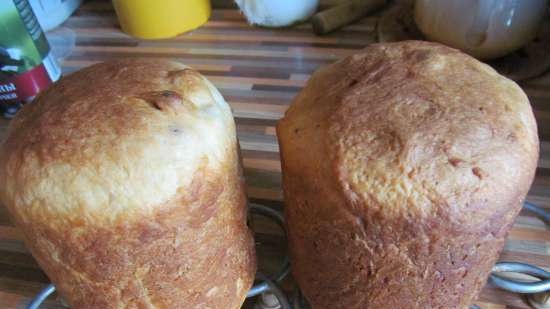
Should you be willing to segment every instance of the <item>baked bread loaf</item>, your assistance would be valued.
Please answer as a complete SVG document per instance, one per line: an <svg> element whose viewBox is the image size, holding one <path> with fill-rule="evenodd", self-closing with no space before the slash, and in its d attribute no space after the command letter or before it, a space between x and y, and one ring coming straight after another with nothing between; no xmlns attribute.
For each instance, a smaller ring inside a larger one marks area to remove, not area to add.
<svg viewBox="0 0 550 309"><path fill-rule="evenodd" d="M215 87L197 72L179 63L144 60L121 60L94 65L66 77L38 96L33 103L24 107L10 125L7 138L0 149L0 197L24 235L26 244L43 269L73 309L139 308L156 309L195 308L239 309L253 281L256 267L253 240L246 224L247 209L234 122L229 107Z"/></svg>
<svg viewBox="0 0 550 309"><path fill-rule="evenodd" d="M371 45L363 51L324 68L315 73L278 124L277 130L282 157L284 196L293 274L313 309L357 308L442 309L456 308L465 309L475 300L500 252L508 231L520 209L535 173L538 154L538 141L536 125L527 97L515 83L501 76L488 66L456 50L435 43L409 41L397 43Z"/></svg>

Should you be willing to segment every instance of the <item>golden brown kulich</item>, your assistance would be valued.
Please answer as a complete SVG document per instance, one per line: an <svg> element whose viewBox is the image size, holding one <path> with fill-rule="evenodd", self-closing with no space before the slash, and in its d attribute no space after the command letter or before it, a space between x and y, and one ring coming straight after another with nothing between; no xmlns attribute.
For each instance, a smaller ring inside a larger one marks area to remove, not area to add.
<svg viewBox="0 0 550 309"><path fill-rule="evenodd" d="M406 41L397 43L375 44L356 54L317 71L294 101L277 127L282 159L284 194L293 274L313 309L391 308L408 309L466 309L476 298L484 284L526 195L535 174L539 147L535 120L527 97L515 83L501 76L490 67L456 50L435 43Z"/></svg>
<svg viewBox="0 0 550 309"><path fill-rule="evenodd" d="M188 308L235 309L240 307L254 279L256 263L252 236L246 224L247 208L234 121L229 106L213 85L197 72L179 63L156 60L115 60L94 65L66 77L38 96L33 103L24 107L10 125L7 137L0 150L0 198L24 235L24 239L31 252L61 294L74 309L116 309L124 308L163 309Z"/></svg>

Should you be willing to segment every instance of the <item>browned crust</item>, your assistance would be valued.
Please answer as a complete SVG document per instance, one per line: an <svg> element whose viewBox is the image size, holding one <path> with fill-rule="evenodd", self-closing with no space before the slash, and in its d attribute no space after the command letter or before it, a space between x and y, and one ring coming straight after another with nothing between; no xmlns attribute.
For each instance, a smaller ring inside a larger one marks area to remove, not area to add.
<svg viewBox="0 0 550 309"><path fill-rule="evenodd" d="M240 308L255 276L256 262L252 236L246 225L246 200L242 178L233 167L214 172L198 169L187 196L167 202L153 217L128 221L123 219L114 226L102 227L83 220L79 223L73 222L69 230L53 228L45 224L36 223L31 225L22 224L26 242L34 256L60 292L74 308L84 309L135 308L167 309L172 308Z"/></svg>
<svg viewBox="0 0 550 309"><path fill-rule="evenodd" d="M422 42L403 42L391 44L378 44L315 73L277 126L282 159L284 196L293 274L314 309L343 308L455 308L466 309L478 294L485 281L533 179L538 155L538 141L535 121L526 97L516 85L495 74L490 68L457 51L437 44ZM443 70L437 69L442 60L448 66Z"/></svg>
<svg viewBox="0 0 550 309"><path fill-rule="evenodd" d="M32 104L25 105L10 124L3 148L13 153L36 155L43 165L55 162L82 164L93 160L97 154L129 136L146 135L150 132L152 122L169 122L177 113L175 106L181 114L194 107L190 100L201 99L206 95L213 101L199 72L185 67L180 63L160 60L138 59L117 60L96 64L73 73L38 95ZM167 93L176 96L175 103L162 95ZM24 159L19 159L20 165L25 163Z"/></svg>

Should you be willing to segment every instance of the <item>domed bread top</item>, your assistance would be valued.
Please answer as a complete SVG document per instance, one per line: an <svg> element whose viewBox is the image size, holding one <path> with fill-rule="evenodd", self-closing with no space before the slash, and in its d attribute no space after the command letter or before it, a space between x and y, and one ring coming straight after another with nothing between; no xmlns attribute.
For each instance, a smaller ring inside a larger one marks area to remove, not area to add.
<svg viewBox="0 0 550 309"><path fill-rule="evenodd" d="M88 67L63 79L38 96L32 104L26 105L12 122L0 154L0 178L4 181L0 193L5 203L17 209L22 220L64 220L69 221L92 220L97 223L130 218L134 215L151 213L170 199L185 195L197 169L217 169L236 145L234 121L229 107L215 87L197 72L179 63L153 60L117 60Z"/></svg>
<svg viewBox="0 0 550 309"><path fill-rule="evenodd" d="M324 68L315 73L295 100L277 127L287 173L300 170L311 175L302 177L334 177L336 184L343 193L352 213L375 213L385 218L449 218L453 227L467 222L471 226L501 212L499 208L513 200L520 202L524 191L531 183L538 156L537 128L528 99L518 85L500 75L490 67L456 50L438 44L415 41L387 44L373 44L363 51ZM326 165L330 167L326 174L321 173Z"/></svg>

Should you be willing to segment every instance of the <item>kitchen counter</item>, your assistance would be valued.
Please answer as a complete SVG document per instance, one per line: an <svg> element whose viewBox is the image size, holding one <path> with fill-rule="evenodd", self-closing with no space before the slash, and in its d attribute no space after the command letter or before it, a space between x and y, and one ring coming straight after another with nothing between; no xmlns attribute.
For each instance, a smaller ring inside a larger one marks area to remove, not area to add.
<svg viewBox="0 0 550 309"><path fill-rule="evenodd" d="M63 31L75 34L76 45L71 54L62 62L63 73L67 74L100 61L116 58L131 57L165 58L178 60L199 70L217 86L233 108L241 144L249 197L252 202L264 204L282 210L281 173L275 129L275 124L313 71L319 67L358 50L375 41L376 17L367 18L334 34L322 37L314 36L308 24L293 28L277 30L250 27L237 10L215 10L210 21L198 30L172 39L151 41L142 41L123 34L118 28L116 18L109 2L88 2L63 25ZM22 308L49 281L22 243L21 235L9 219L6 210L0 205L0 308ZM541 155L535 181L527 199L543 207L550 208L550 74L521 83L532 103L539 126L539 135L541 139ZM525 262L550 269L550 233L544 223L526 211L522 211L508 238L500 260ZM504 292L488 284L476 303L484 309L529 308L520 295ZM272 247L271 252L280 252L279 248L284 248L281 232L258 220L255 224L260 231L256 242ZM61 308L57 299L52 297L43 308ZM4 137L9 121L0 120L0 137ZM259 255L269 265L268 249Z"/></svg>

